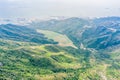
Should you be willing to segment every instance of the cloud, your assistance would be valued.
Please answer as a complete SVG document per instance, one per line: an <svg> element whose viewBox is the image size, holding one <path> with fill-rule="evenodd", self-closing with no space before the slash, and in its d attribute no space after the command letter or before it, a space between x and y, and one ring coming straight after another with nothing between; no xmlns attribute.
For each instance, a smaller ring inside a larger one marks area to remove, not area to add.
<svg viewBox="0 0 120 80"><path fill-rule="evenodd" d="M39 17L42 16L110 16L114 15L119 16L120 10L119 12L118 8L120 8L120 0L0 0L0 11L2 11L2 13L0 13L0 17L7 16L7 17L11 16L15 17L19 16L23 17L24 15L25 17L30 16L30 17L35 16ZM116 10L117 9L117 12Z"/></svg>

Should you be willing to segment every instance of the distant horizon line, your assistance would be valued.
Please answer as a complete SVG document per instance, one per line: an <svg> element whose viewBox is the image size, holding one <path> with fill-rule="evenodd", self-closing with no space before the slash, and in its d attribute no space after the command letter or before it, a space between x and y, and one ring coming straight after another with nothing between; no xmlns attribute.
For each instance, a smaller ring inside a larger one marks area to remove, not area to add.
<svg viewBox="0 0 120 80"><path fill-rule="evenodd" d="M52 18L76 18L74 17L79 18L86 18L90 19L99 18L112 17L120 17L120 16L96 16L92 17L88 16L40 16L42 17L38 16L40 17L30 16L32 17L0 17L0 19L11 19L9 18L16 19L39 19Z"/></svg>

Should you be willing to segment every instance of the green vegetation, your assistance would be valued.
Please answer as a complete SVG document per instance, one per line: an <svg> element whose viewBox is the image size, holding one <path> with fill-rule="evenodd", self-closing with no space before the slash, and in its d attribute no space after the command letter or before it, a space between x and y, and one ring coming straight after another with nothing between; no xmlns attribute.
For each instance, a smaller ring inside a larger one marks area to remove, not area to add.
<svg viewBox="0 0 120 80"><path fill-rule="evenodd" d="M55 42L52 40L47 39L43 34L39 33L38 33L34 30L26 27L24 26L20 26L11 24L7 24L5 25L0 25L0 38L3 39L11 40L25 42L32 42L40 44L57 44L57 42Z"/></svg>
<svg viewBox="0 0 120 80"><path fill-rule="evenodd" d="M93 58L90 51L82 50L78 51L80 50L70 47L62 47L55 45L39 45L35 43L22 42L7 40L2 40L4 39L0 40L0 79L4 80L4 79L8 80L12 79L15 80L19 80L23 79L28 80L57 80L55 79L64 80L84 80L82 79L89 80L99 80L110 79L119 80L119 73L118 69L120 69L119 64L120 63L115 63L115 65L111 66L107 65L107 63L102 63L105 62L99 63L98 64L97 59ZM92 61L95 60L97 61Z"/></svg>
<svg viewBox="0 0 120 80"><path fill-rule="evenodd" d="M43 30L38 29L37 32L43 33L48 39L52 39L57 42L58 42L58 45L63 46L71 46L75 48L77 47L75 46L74 46L73 42L65 35L58 33L53 31Z"/></svg>
<svg viewBox="0 0 120 80"><path fill-rule="evenodd" d="M49 46L41 45L41 46L34 43L20 42L8 40L1 40L0 43L1 43L0 50L0 79L7 79L7 80L11 79L15 80L28 79L34 80L45 79L49 80L50 78L53 79L58 78L59 80L59 77L63 77L62 79L68 76L68 74L71 74L71 69L73 73L75 69L74 65L77 65L76 68L80 68L80 63L78 63L78 61L79 59L72 56L72 53L70 54L63 49L62 50L57 47L58 46L52 46L54 45ZM58 60L57 60L54 58L58 56L59 57ZM69 66L67 65L63 65L65 64L69 64ZM45 75L48 76L48 79L45 76ZM68 73L64 72L67 71L68 71ZM4 45L4 46L2 45L3 43ZM70 73L69 71L70 69ZM7 44L4 44L5 43ZM66 61L67 60L69 61Z"/></svg>
<svg viewBox="0 0 120 80"><path fill-rule="evenodd" d="M71 19L59 20L52 20L34 23L33 21L32 26L37 28L31 29L23 26L18 26L9 24L5 25L0 25L0 80L120 80L120 51L119 46L120 42L119 37L119 30L120 26L119 23L118 18L110 19L112 18L106 18L91 20L90 21L78 18L69 18ZM36 29L37 29L38 32L36 32Z"/></svg>
<svg viewBox="0 0 120 80"><path fill-rule="evenodd" d="M82 26L85 26L89 24L89 21L88 20L75 17L71 18L70 18L63 20L54 20L54 19L46 21L37 22L33 22L28 26L31 26L31 28L36 29L46 30L53 31L59 33L60 33L67 36L72 42L75 46L79 47L81 45L79 45L82 35L82 33L86 30L87 26L86 28Z"/></svg>
<svg viewBox="0 0 120 80"><path fill-rule="evenodd" d="M107 17L91 19L84 19L76 17L71 17L73 18L70 18L62 20L53 20L55 19L44 21L37 21L33 22L28 26L32 26L30 27L34 29L39 29L53 31L60 33L67 36L73 43L73 44L79 48L80 46L80 44L82 44L86 47L89 48L93 48L99 50L99 49L103 49L110 48L114 46L118 46L120 43L120 38L117 36L120 36L120 30L119 32L120 27L119 23L120 19L120 17Z"/></svg>

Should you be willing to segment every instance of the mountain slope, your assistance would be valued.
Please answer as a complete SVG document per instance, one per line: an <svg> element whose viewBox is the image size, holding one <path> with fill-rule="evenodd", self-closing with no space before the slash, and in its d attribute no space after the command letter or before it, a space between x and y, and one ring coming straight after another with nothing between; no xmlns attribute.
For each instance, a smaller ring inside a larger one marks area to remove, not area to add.
<svg viewBox="0 0 120 80"><path fill-rule="evenodd" d="M90 26L85 26L89 24L88 20L75 17L72 18L70 18L63 20L52 20L54 19L46 21L42 21L38 22L40 21L34 22L36 21L32 22L29 26L31 26L29 27L35 29L39 29L53 31L67 35L68 37L69 38L73 41L74 45L79 46L78 42L79 43L80 42L79 39L80 38L83 31L88 27Z"/></svg>
<svg viewBox="0 0 120 80"><path fill-rule="evenodd" d="M115 18L117 17L109 17L111 18L107 17L109 18L102 18L94 20L94 26L89 29L87 29L83 34L83 38L82 36L83 42L83 43L87 44L87 47L98 49L103 49L110 48L116 46L118 46L120 43L120 37L119 39L120 33L120 19L119 17Z"/></svg>
<svg viewBox="0 0 120 80"><path fill-rule="evenodd" d="M119 38L120 22L118 18L116 18L112 17L112 19L108 17L109 18L103 18L95 19L91 20L87 19L72 18L63 20L52 20L34 23L31 24L32 28L33 29L27 28L29 27L18 26L9 24L5 25L1 25L0 30L1 35L0 42L0 80L32 80L120 80L120 48L119 43L120 45ZM52 39L57 39L53 38L58 35L61 36L60 34L65 35L79 48L74 48L70 46L65 47L54 44L57 43L52 40L47 39L43 34L39 33L36 32L36 29L41 29L46 30L49 32L47 33L43 32L45 35L46 33L48 38L49 37L53 34ZM34 41L30 39L34 38L38 40L39 41ZM49 36L48 33L51 34ZM37 27L35 28L32 27ZM56 33L53 32L55 31Z"/></svg>
<svg viewBox="0 0 120 80"><path fill-rule="evenodd" d="M37 29L37 32L42 33L49 39L53 39L54 41L58 42L58 45L63 46L70 46L76 48L76 46L74 46L73 42L65 35L52 31L44 30Z"/></svg>
<svg viewBox="0 0 120 80"><path fill-rule="evenodd" d="M0 43L7 43L3 45L0 45L0 79L7 79L7 80L11 79L15 80L28 79L36 80L47 79L47 80L54 79L62 79L68 76L73 73L75 69L76 70L81 67L81 64L77 62L80 60L80 59L74 56L72 52L66 50L70 48L63 48L58 46L50 45L49 46L41 45L41 46L37 44L33 43L28 43L24 42L24 44L20 42L17 41L5 40L4 41L0 40ZM67 72L67 73L65 72L66 70ZM47 76L49 77L44 77ZM73 49L72 47L71 49ZM77 51L76 49L75 51Z"/></svg>
<svg viewBox="0 0 120 80"><path fill-rule="evenodd" d="M3 39L13 40L16 41L20 41L33 42L41 44L43 44L48 43L46 44L53 43L57 43L52 40L48 40L45 36L44 38L44 35L40 33L38 33L36 31L23 26L14 25L10 24L5 24L7 25L0 25L0 38Z"/></svg>
<svg viewBox="0 0 120 80"><path fill-rule="evenodd" d="M34 22L29 25L33 26L38 29L42 29L54 31L67 35L73 42L78 48L79 48L82 43L85 47L99 49L104 49L109 48L113 46L116 46L120 44L119 35L120 37L120 18L118 17L106 17L104 18L87 19L73 18L71 18L63 20L52 20L40 22Z"/></svg>
<svg viewBox="0 0 120 80"><path fill-rule="evenodd" d="M82 79L89 80L106 80L104 79L113 80L118 80L120 79L119 74L119 63L115 63L116 65L111 64L111 59L108 59L104 58L103 60L99 60L95 58L95 56L88 51L84 51L69 47L63 47L52 45L39 45L34 43L22 42L7 40L0 40L0 44L1 43L7 43L3 45L1 44L0 47L0 79L3 80L5 79L10 80L10 79L15 80L19 80L23 79L28 80L28 79L33 80L57 80L55 79L64 80L84 80ZM107 62L104 60L106 60L110 63L105 63ZM95 53L98 55L100 54ZM114 73L115 75L111 74Z"/></svg>

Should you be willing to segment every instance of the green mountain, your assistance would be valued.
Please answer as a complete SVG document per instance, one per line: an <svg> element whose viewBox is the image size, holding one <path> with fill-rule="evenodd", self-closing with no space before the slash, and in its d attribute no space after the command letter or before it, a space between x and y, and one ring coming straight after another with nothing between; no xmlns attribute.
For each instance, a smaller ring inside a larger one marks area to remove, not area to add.
<svg viewBox="0 0 120 80"><path fill-rule="evenodd" d="M90 23L88 22L90 21L86 20L79 18L74 17L76 18L71 18L63 20L54 20L54 19L46 21L39 21L41 22L37 21L33 22L29 25L30 27L36 29L34 28L39 29L48 30L57 32L63 34L67 35L73 42L76 46L79 46L78 42L79 44L80 40L79 42L79 37L81 37L82 32L86 29L82 26L85 26Z"/></svg>
<svg viewBox="0 0 120 80"><path fill-rule="evenodd" d="M24 42L15 41L7 40L0 40L0 79L3 80L22 80L20 79L29 80L57 80L55 79L62 80L84 80L82 79L89 80L106 80L104 79L113 80L119 80L120 78L119 70L120 66L118 62L113 62L111 61L118 60L117 58L118 57L114 55L116 51L112 52L112 54L111 54L114 58L114 60L109 59L102 56L98 56L99 54L100 53L92 53L88 50L80 50L70 47L63 47L52 45L39 45L34 43ZM97 57L96 55L94 54L97 54Z"/></svg>
<svg viewBox="0 0 120 80"><path fill-rule="evenodd" d="M0 25L0 80L120 80L120 49L119 45L120 43L119 39L120 22L120 18L118 17L107 17L105 18L87 19L75 18L71 18L63 20L57 20L39 21L35 21L30 24L26 27L27 26L21 26L10 24Z"/></svg>
<svg viewBox="0 0 120 80"><path fill-rule="evenodd" d="M45 44L56 43L58 42L55 42L52 40L47 39L43 34L39 33L38 33L34 30L26 27L24 26L20 26L11 24L7 24L5 25L0 25L0 37L1 39L5 39L17 41L32 42L38 43L41 44Z"/></svg>
<svg viewBox="0 0 120 80"><path fill-rule="evenodd" d="M61 47L53 45L39 45L34 43L22 42L7 40L0 40L0 60L0 79L3 80L9 80L11 79L16 80L27 79L34 80L41 80L48 79L46 80L55 79L61 79L61 80L65 78L67 79L71 78L71 79L75 77L76 76L75 72L81 68L83 62L84 64L87 62L81 60L84 59L84 54L80 54L82 53L78 51L78 50L71 47ZM71 75L73 76L70 76Z"/></svg>
<svg viewBox="0 0 120 80"><path fill-rule="evenodd" d="M39 29L54 31L59 33L67 35L73 42L77 47L80 47L81 44L84 44L85 47L89 48L102 49L109 48L113 46L116 46L120 44L119 36L120 32L120 18L118 17L107 17L103 18L89 19L74 18L71 18L63 20L52 20L37 22L39 21L31 23L30 26L34 26L34 28Z"/></svg>

